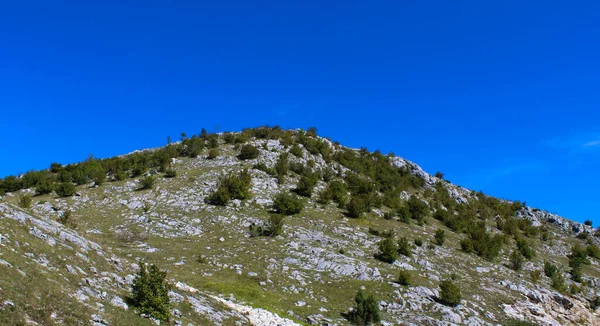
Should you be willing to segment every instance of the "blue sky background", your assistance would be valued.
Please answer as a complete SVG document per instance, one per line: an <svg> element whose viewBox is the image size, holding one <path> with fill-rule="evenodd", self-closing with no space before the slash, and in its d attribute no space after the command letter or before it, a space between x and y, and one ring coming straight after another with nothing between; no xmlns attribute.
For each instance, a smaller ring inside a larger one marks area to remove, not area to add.
<svg viewBox="0 0 600 326"><path fill-rule="evenodd" d="M349 146L392 151L423 166L428 172L443 171L452 182L499 197L522 200L579 221L590 219L600 224L598 189L600 153L600 30L598 1L194 1L19 1L2 3L0 14L0 125L3 137L0 147L0 176L45 168L53 161L68 163L85 159L89 154L106 157L165 144L167 134L177 139L180 132L197 133L204 127L211 131L226 131L267 124L292 128L316 126L322 134Z"/></svg>

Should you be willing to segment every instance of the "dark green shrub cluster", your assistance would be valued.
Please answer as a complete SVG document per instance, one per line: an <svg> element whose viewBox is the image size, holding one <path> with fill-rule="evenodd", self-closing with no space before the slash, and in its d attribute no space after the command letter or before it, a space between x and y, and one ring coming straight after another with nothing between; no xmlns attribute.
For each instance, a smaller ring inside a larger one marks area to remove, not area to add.
<svg viewBox="0 0 600 326"><path fill-rule="evenodd" d="M269 218L265 227L258 225L254 223L249 226L250 237L254 237L265 236L274 237L279 235L283 232L284 220L284 215L272 214Z"/></svg>
<svg viewBox="0 0 600 326"><path fill-rule="evenodd" d="M363 290L359 290L354 299L356 304L355 308L345 316L352 324L365 326L380 322L381 318L379 308L377 303L377 299L371 294L367 295Z"/></svg>
<svg viewBox="0 0 600 326"><path fill-rule="evenodd" d="M77 227L77 223L72 213L72 211L67 209L68 210L66 210L60 214L59 219L58 219L61 224L70 228L74 229Z"/></svg>
<svg viewBox="0 0 600 326"><path fill-rule="evenodd" d="M419 247L421 247L423 244L423 240L420 238L415 238L414 240L414 244Z"/></svg>
<svg viewBox="0 0 600 326"><path fill-rule="evenodd" d="M471 228L467 232L467 236L460 242L461 248L464 252L475 253L479 256L491 261L498 256L505 240L503 236L499 235L493 235L486 231L485 222L481 222Z"/></svg>
<svg viewBox="0 0 600 326"><path fill-rule="evenodd" d="M522 255L520 251L516 250L513 250L510 255L509 258L509 267L514 270L517 271L521 271L524 260Z"/></svg>
<svg viewBox="0 0 600 326"><path fill-rule="evenodd" d="M292 215L300 213L304 207L304 201L300 198L293 194L285 192L282 192L275 196L273 203L273 210L279 214L288 215Z"/></svg>
<svg viewBox="0 0 600 326"><path fill-rule="evenodd" d="M283 184L285 182L285 178L289 170L289 166L288 155L287 153L281 153L279 157L277 162L274 167L276 178L277 176L278 182L279 184Z"/></svg>
<svg viewBox="0 0 600 326"><path fill-rule="evenodd" d="M290 149L290 153L295 156L299 158L302 158L303 154L302 148L296 144Z"/></svg>
<svg viewBox="0 0 600 326"><path fill-rule="evenodd" d="M590 261L587 258L587 250L579 244L575 244L572 248L572 252L568 255L569 261L569 267L571 267L570 273L573 281L578 282L582 282L582 271L583 265L589 265Z"/></svg>
<svg viewBox="0 0 600 326"><path fill-rule="evenodd" d="M409 271L403 269L399 271L398 277L396 282L401 285L406 286L410 286L411 274Z"/></svg>
<svg viewBox="0 0 600 326"><path fill-rule="evenodd" d="M27 209L31 208L32 203L32 199L31 195L27 194L20 194L18 198L18 205L22 208Z"/></svg>
<svg viewBox="0 0 600 326"><path fill-rule="evenodd" d="M146 314L164 322L168 322L171 316L170 311L171 304L168 294L170 286L166 281L166 272L160 270L156 265L152 264L147 271L145 264L141 262L139 271L133 282L131 296L129 300L132 306L141 314Z"/></svg>
<svg viewBox="0 0 600 326"><path fill-rule="evenodd" d="M391 238L393 237L395 232L393 231L395 230L391 229L387 231L380 231L370 226L368 230L369 234L376 236L379 236L385 238Z"/></svg>
<svg viewBox="0 0 600 326"><path fill-rule="evenodd" d="M165 177L168 178L173 178L177 176L177 172L176 170L172 168L169 168L165 170Z"/></svg>
<svg viewBox="0 0 600 326"><path fill-rule="evenodd" d="M140 183L138 188L136 189L139 190L146 190L151 189L154 187L155 179L153 176L145 176L140 179Z"/></svg>
<svg viewBox="0 0 600 326"><path fill-rule="evenodd" d="M442 304L450 306L455 306L460 304L462 296L460 289L452 280L445 280L440 283L440 295L439 300Z"/></svg>
<svg viewBox="0 0 600 326"><path fill-rule="evenodd" d="M207 158L208 159L216 159L219 155L220 157L220 152L218 148L211 148L208 153Z"/></svg>
<svg viewBox="0 0 600 326"><path fill-rule="evenodd" d="M599 259L600 261L600 248L593 244L591 244L587 246L586 251L588 256L592 258Z"/></svg>
<svg viewBox="0 0 600 326"><path fill-rule="evenodd" d="M220 178L217 190L208 195L204 202L209 204L223 206L227 204L232 199L244 200L250 197L250 191L252 178L249 172L245 169L238 173L231 173Z"/></svg>
<svg viewBox="0 0 600 326"><path fill-rule="evenodd" d="M61 182L56 184L55 193L56 191L57 196L62 197L69 197L74 195L76 190L75 186L72 182L68 181L66 182Z"/></svg>
<svg viewBox="0 0 600 326"><path fill-rule="evenodd" d="M549 261L545 261L544 264L544 272L547 277L551 278L556 274L560 271L559 270L558 267L554 265L550 262Z"/></svg>
<svg viewBox="0 0 600 326"><path fill-rule="evenodd" d="M590 306L593 311L594 311L600 307L600 296L595 296L590 302Z"/></svg>
<svg viewBox="0 0 600 326"><path fill-rule="evenodd" d="M302 175L297 183L296 187L293 191L297 194L304 197L311 197L313 192L314 187L317 185L319 178L316 173L312 173L309 175Z"/></svg>
<svg viewBox="0 0 600 326"><path fill-rule="evenodd" d="M403 237L398 240L398 253L405 256L410 258L412 257L412 253L409 241L408 240L406 237Z"/></svg>
<svg viewBox="0 0 600 326"><path fill-rule="evenodd" d="M516 240L517 247L522 256L529 260L531 260L535 255L535 253L529 244L529 242L525 239L519 236Z"/></svg>
<svg viewBox="0 0 600 326"><path fill-rule="evenodd" d="M348 216L355 218L359 218L362 214L367 212L369 211L369 207L368 202L367 200L361 197L356 196L352 196L349 201L346 205L346 208L348 212Z"/></svg>
<svg viewBox="0 0 600 326"><path fill-rule="evenodd" d="M240 153L237 157L241 160L245 160L254 159L258 157L260 153L258 149L252 145L248 144L242 146Z"/></svg>
<svg viewBox="0 0 600 326"><path fill-rule="evenodd" d="M378 243L379 252L375 254L375 258L381 261L388 263L393 263L397 259L398 255L398 248L394 242L393 238L385 238Z"/></svg>
<svg viewBox="0 0 600 326"><path fill-rule="evenodd" d="M560 292L564 292L567 290L567 286L565 282L564 276L560 272L554 273L551 278L551 287Z"/></svg>
<svg viewBox="0 0 600 326"><path fill-rule="evenodd" d="M535 271L531 271L530 274L531 282L535 284L537 284L541 279L541 271L539 270L533 270Z"/></svg>
<svg viewBox="0 0 600 326"><path fill-rule="evenodd" d="M344 182L337 180L332 180L327 186L327 187L320 192L319 191L318 202L322 204L327 204L331 201L338 203L340 206L344 206L348 199L348 192L344 183Z"/></svg>
<svg viewBox="0 0 600 326"><path fill-rule="evenodd" d="M406 203L407 211L410 218L416 220L420 224L422 224L429 213L429 206L424 202L415 196L411 196Z"/></svg>
<svg viewBox="0 0 600 326"><path fill-rule="evenodd" d="M440 246L443 246L445 242L445 231L441 229L438 229L435 233L435 243Z"/></svg>

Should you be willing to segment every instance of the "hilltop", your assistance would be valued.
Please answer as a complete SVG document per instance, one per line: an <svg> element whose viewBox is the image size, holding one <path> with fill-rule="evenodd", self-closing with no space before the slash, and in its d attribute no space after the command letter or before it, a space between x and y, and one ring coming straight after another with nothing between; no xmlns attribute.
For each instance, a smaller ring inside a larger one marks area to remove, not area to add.
<svg viewBox="0 0 600 326"><path fill-rule="evenodd" d="M129 297L141 264L154 264L166 273L170 303L170 323L177 325L344 325L359 321L356 302L370 302L363 307L377 310L384 325L600 325L600 248L600 233L588 222L581 224L519 202L494 198L450 183L439 172L431 176L414 163L395 155L350 148L317 135L317 130L283 130L277 127L260 127L232 133L185 135L161 148L142 150L122 156L64 165L52 163L49 169L0 179L0 274L0 324L79 325L151 325L159 321L150 315L141 316Z"/></svg>

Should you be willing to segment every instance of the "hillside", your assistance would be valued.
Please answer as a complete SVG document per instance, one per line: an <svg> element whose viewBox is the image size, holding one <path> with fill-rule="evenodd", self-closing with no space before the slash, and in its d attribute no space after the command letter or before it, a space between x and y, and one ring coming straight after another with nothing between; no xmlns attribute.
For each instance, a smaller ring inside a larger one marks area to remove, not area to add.
<svg viewBox="0 0 600 326"><path fill-rule="evenodd" d="M358 289L375 296L383 325L600 325L600 248L600 231L516 201L501 200L448 183L441 174L429 175L416 164L395 155L349 148L318 136L313 128L307 131L262 127L234 133L186 135L162 148L140 151L109 159L91 159L65 166L53 162L49 170L0 179L0 275L0 325L151 325L159 322L149 316L140 317L128 298L140 263L152 263L168 273L171 325L348 325ZM458 299L453 287L442 292L440 284L454 284L460 292Z"/></svg>

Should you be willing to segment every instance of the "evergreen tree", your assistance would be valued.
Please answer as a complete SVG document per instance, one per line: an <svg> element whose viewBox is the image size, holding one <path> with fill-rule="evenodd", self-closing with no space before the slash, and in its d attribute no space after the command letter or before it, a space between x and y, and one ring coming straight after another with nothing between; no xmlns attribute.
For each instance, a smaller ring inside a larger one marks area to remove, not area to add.
<svg viewBox="0 0 600 326"><path fill-rule="evenodd" d="M156 265L152 264L147 271L145 263L141 263L139 272L133 282L130 300L133 306L137 308L139 313L149 315L161 321L166 322L170 320L170 300L168 294L170 288L169 284L165 281L167 273L159 269Z"/></svg>
<svg viewBox="0 0 600 326"><path fill-rule="evenodd" d="M367 295L363 290L359 290L356 295L355 298L356 307L348 315L348 320L352 323L356 325L361 325L365 326L380 322L381 318L379 309L376 298L371 294Z"/></svg>

